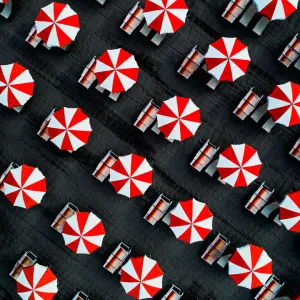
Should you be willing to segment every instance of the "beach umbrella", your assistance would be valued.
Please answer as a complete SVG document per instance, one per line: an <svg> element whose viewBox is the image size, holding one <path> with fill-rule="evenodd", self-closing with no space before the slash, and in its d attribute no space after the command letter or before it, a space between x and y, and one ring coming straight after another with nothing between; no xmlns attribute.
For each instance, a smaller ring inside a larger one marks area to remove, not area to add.
<svg viewBox="0 0 300 300"><path fill-rule="evenodd" d="M0 0L0 4L4 4L8 2L8 0Z"/></svg>
<svg viewBox="0 0 300 300"><path fill-rule="evenodd" d="M236 249L233 254L230 258L228 262L229 274L238 286L244 287L249 289L253 289L262 286L268 279L272 274L272 260L268 255L263 248L251 244Z"/></svg>
<svg viewBox="0 0 300 300"><path fill-rule="evenodd" d="M149 187L152 183L152 174L153 170L145 158L134 154L124 156L120 156L113 165L110 170L110 182L116 191L117 193L121 194L130 198L144 194Z"/></svg>
<svg viewBox="0 0 300 300"><path fill-rule="evenodd" d="M17 292L23 300L50 300L54 297L58 290L57 287L57 279L49 267L43 266L37 263L33 264L35 265L29 267L23 268L19 276L16 278Z"/></svg>
<svg viewBox="0 0 300 300"><path fill-rule="evenodd" d="M218 171L222 180L234 187L247 186L259 176L260 171L262 164L259 158L257 151L253 148L246 144L241 144L237 145L231 145L225 150L220 154L217 166Z"/></svg>
<svg viewBox="0 0 300 300"><path fill-rule="evenodd" d="M157 113L157 119L158 127L164 134L168 139L174 139L182 141L194 135L201 123L200 116L200 109L195 105L191 99L177 96L163 102L160 108Z"/></svg>
<svg viewBox="0 0 300 300"><path fill-rule="evenodd" d="M210 45L208 50L205 56L205 60L208 72L218 80L221 81L228 81L232 82L246 73L250 60L248 49L239 39L235 38L228 38L222 37Z"/></svg>
<svg viewBox="0 0 300 300"><path fill-rule="evenodd" d="M4 186L4 194L13 205L19 207L27 209L40 203L42 199L46 192L46 179L39 169L34 167L24 164L14 169L11 169L7 175L3 182Z"/></svg>
<svg viewBox="0 0 300 300"><path fill-rule="evenodd" d="M0 103L10 108L20 106L22 106L32 97L34 88L34 81L29 71L18 63L14 63L6 65L0 65Z"/></svg>
<svg viewBox="0 0 300 300"><path fill-rule="evenodd" d="M292 193L288 193L280 205L279 214L279 218L280 220L288 230L300 233L300 190L297 191Z"/></svg>
<svg viewBox="0 0 300 300"><path fill-rule="evenodd" d="M122 267L121 272L121 276L120 281L126 293L134 298L139 299L152 298L162 287L163 272L156 261L146 256L136 257L130 258L128 262Z"/></svg>
<svg viewBox="0 0 300 300"><path fill-rule="evenodd" d="M139 67L133 55L126 51L121 48L117 49L107 50L102 55L97 58L95 67L94 72L100 86L105 89L113 93L123 92L126 91L133 86L136 82L138 77Z"/></svg>
<svg viewBox="0 0 300 300"><path fill-rule="evenodd" d="M212 231L212 227L213 215L206 204L198 201L194 199L184 201L180 201L174 209L170 213L170 227L173 232L178 239L186 242L190 244L196 242L204 240L208 234Z"/></svg>
<svg viewBox="0 0 300 300"><path fill-rule="evenodd" d="M271 20L283 20L289 16L291 14L297 10L297 8L299 0L253 0L258 12L262 15Z"/></svg>
<svg viewBox="0 0 300 300"><path fill-rule="evenodd" d="M68 108L64 107L53 114L47 127L50 139L58 148L62 150L75 151L87 143L92 130L90 125L90 121L88 116L84 114L80 108Z"/></svg>
<svg viewBox="0 0 300 300"><path fill-rule="evenodd" d="M50 47L62 47L66 45L75 40L76 36L80 29L79 19L77 13L74 12L68 4L65 4L56 2L52 2L52 3L42 8L39 13L35 21L37 31L37 35Z"/></svg>
<svg viewBox="0 0 300 300"><path fill-rule="evenodd" d="M188 8L184 0L146 0L144 10L144 14L148 27L156 31L161 34L173 33L177 31L181 27L185 24L186 17L188 10Z"/></svg>
<svg viewBox="0 0 300 300"><path fill-rule="evenodd" d="M300 85L296 84L292 82L288 82L281 85L277 85L270 95L268 97L268 110L272 117L275 122L283 125L288 127L293 125L300 124Z"/></svg>
<svg viewBox="0 0 300 300"><path fill-rule="evenodd" d="M76 212L74 215L67 219L64 225L62 233L66 246L78 254L89 254L101 247L105 235L105 231L101 218L100 220L97 216L90 212Z"/></svg>

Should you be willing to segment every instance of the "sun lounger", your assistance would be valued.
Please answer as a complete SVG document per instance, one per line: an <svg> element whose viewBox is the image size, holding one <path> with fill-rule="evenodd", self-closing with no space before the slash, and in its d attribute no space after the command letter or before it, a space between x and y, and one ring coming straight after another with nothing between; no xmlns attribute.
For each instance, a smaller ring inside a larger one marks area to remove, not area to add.
<svg viewBox="0 0 300 300"><path fill-rule="evenodd" d="M299 161L300 161L300 137L292 149L289 153L291 155Z"/></svg>
<svg viewBox="0 0 300 300"><path fill-rule="evenodd" d="M95 55L89 64L88 64L81 75L81 76L78 82L82 85L88 89L93 83L96 79L94 72L96 65L96 57ZM103 90L102 93L104 90L103 88Z"/></svg>
<svg viewBox="0 0 300 300"><path fill-rule="evenodd" d="M207 86L213 90L215 90L218 85L219 85L220 81L218 80L214 77L213 77L207 82Z"/></svg>
<svg viewBox="0 0 300 300"><path fill-rule="evenodd" d="M121 93L110 93L109 95L109 99L110 98L114 101L116 102L118 99Z"/></svg>
<svg viewBox="0 0 300 300"><path fill-rule="evenodd" d="M271 116L262 126L262 130L263 129L268 133L270 132L275 125L276 124Z"/></svg>
<svg viewBox="0 0 300 300"><path fill-rule="evenodd" d="M218 152L219 148L219 147L214 146L210 141L211 140L207 140L206 142L197 153L190 164L193 168L200 172L210 163L217 152Z"/></svg>
<svg viewBox="0 0 300 300"><path fill-rule="evenodd" d="M253 92L253 86L248 93L246 95L241 101L234 111L233 113L242 120L243 120L253 112L263 97L264 96L259 97L256 93Z"/></svg>
<svg viewBox="0 0 300 300"><path fill-rule="evenodd" d="M197 70L204 59L204 55L197 50L196 51L197 46L196 45L186 57L180 67L177 72L187 79Z"/></svg>
<svg viewBox="0 0 300 300"><path fill-rule="evenodd" d="M294 66L296 69L300 70L300 57L295 64Z"/></svg>
<svg viewBox="0 0 300 300"><path fill-rule="evenodd" d="M80 291L73 297L73 299L71 300L87 300L89 299L88 294L87 296L84 292Z"/></svg>
<svg viewBox="0 0 300 300"><path fill-rule="evenodd" d="M60 233L62 232L64 225L66 220L75 214L78 210L78 209L75 205L70 202L65 205L65 206L57 216L54 221L51 225L51 227Z"/></svg>
<svg viewBox="0 0 300 300"><path fill-rule="evenodd" d="M117 270L123 265L125 261L128 257L131 251L131 249L125 244L121 242L117 247L112 253L107 260L103 266L103 267L111 273L113 274L116 270Z"/></svg>
<svg viewBox="0 0 300 300"><path fill-rule="evenodd" d="M282 53L278 59L281 63L287 67L288 67L300 57L300 39L298 38L298 34L296 34L292 40L287 46Z"/></svg>
<svg viewBox="0 0 300 300"><path fill-rule="evenodd" d="M226 254L228 255L221 256L216 263L220 266L220 267L225 268L225 267L228 263L229 260L232 255L233 254Z"/></svg>
<svg viewBox="0 0 300 300"><path fill-rule="evenodd" d="M29 267L35 264L37 260L37 256L32 252L30 251L26 251L23 255L18 261L13 268L9 275L16 280L20 274L23 268Z"/></svg>
<svg viewBox="0 0 300 300"><path fill-rule="evenodd" d="M222 256L222 255L230 243L226 238L219 233L215 239L213 241L208 247L201 257L204 260L209 264L211 265Z"/></svg>
<svg viewBox="0 0 300 300"><path fill-rule="evenodd" d="M127 34L131 35L134 30L139 26L144 18L143 11L143 9L139 6L139 2L137 2L135 6L130 10L120 28L126 32Z"/></svg>
<svg viewBox="0 0 300 300"><path fill-rule="evenodd" d="M231 23L232 23L242 14L250 0L230 0L230 1L227 7L222 15L222 17L229 21Z"/></svg>
<svg viewBox="0 0 300 300"><path fill-rule="evenodd" d="M254 299L257 300L273 300L279 292L283 286L284 284L285 283L281 283L279 279L274 275L272 275L263 286L255 297Z"/></svg>
<svg viewBox="0 0 300 300"><path fill-rule="evenodd" d="M33 26L29 33L28 38L27 36L26 40L29 44L35 48L36 48L38 44L42 41L41 38L38 37L37 34L36 26Z"/></svg>
<svg viewBox="0 0 300 300"><path fill-rule="evenodd" d="M38 132L36 133L46 141L48 141L50 137L49 136L47 127L50 121L51 117L57 110L58 109L53 109L51 112L44 121L41 126Z"/></svg>
<svg viewBox="0 0 300 300"><path fill-rule="evenodd" d="M205 173L207 173L209 176L213 177L214 173L215 174L217 170L218 159L215 160L206 168Z"/></svg>
<svg viewBox="0 0 300 300"><path fill-rule="evenodd" d="M100 162L96 168L92 175L100 181L102 182L108 177L110 173L110 169L118 158L118 155L111 150L110 150Z"/></svg>
<svg viewBox="0 0 300 300"><path fill-rule="evenodd" d="M104 5L106 1L107 0L95 0L102 5Z"/></svg>
<svg viewBox="0 0 300 300"><path fill-rule="evenodd" d="M254 25L253 32L255 33L260 36L261 36L263 32L269 23L270 21L271 20L265 17L263 15L255 26Z"/></svg>
<svg viewBox="0 0 300 300"><path fill-rule="evenodd" d="M247 27L252 19L256 13L257 12L256 7L253 3L252 3L243 15L239 22L246 27Z"/></svg>
<svg viewBox="0 0 300 300"><path fill-rule="evenodd" d="M272 220L277 224L280 226L282 225L281 221L279 219L279 209L280 203L276 201L275 201L268 204L262 209L261 214L267 218Z"/></svg>
<svg viewBox="0 0 300 300"><path fill-rule="evenodd" d="M167 35L168 34L162 34L156 33L152 39L151 38L151 42L152 42L157 46L159 46L163 40L164 40Z"/></svg>
<svg viewBox="0 0 300 300"><path fill-rule="evenodd" d="M8 167L3 173L0 178L0 189L3 193L4 187L4 186L3 182L10 171L11 170L16 168L20 166L19 165L13 162L8 166Z"/></svg>
<svg viewBox="0 0 300 300"><path fill-rule="evenodd" d="M181 291L178 287L173 284L172 285L172 286L168 291L161 299L164 300L177 300L181 299L182 295L183 297L184 292Z"/></svg>
<svg viewBox="0 0 300 300"><path fill-rule="evenodd" d="M250 200L248 202L245 207L247 209L255 215L259 210L263 208L271 197L274 192L274 188L273 190L266 186L264 182L260 185L260 186L255 192L252 196Z"/></svg>
<svg viewBox="0 0 300 300"><path fill-rule="evenodd" d="M251 118L251 119L257 123L258 123L263 116L267 113L267 103L266 103L262 105L257 109L256 109L254 113L252 113Z"/></svg>
<svg viewBox="0 0 300 300"><path fill-rule="evenodd" d="M148 27L146 22L141 29L140 32L141 33L145 36L147 37L151 31L151 28Z"/></svg>
<svg viewBox="0 0 300 300"><path fill-rule="evenodd" d="M135 123L134 122L134 126L143 132L153 124L156 119L156 115L159 109L159 105L157 104L156 104L152 99L142 111L139 115Z"/></svg>
<svg viewBox="0 0 300 300"><path fill-rule="evenodd" d="M11 16L12 10L12 0L9 0L9 1L5 3L3 8L1 12L0 11L0 15L6 19L7 19Z"/></svg>
<svg viewBox="0 0 300 300"><path fill-rule="evenodd" d="M150 208L144 217L144 219L150 223L151 225L155 225L157 221L161 220L168 210L172 203L172 200L171 200L163 194L160 194L160 195L154 203Z"/></svg>

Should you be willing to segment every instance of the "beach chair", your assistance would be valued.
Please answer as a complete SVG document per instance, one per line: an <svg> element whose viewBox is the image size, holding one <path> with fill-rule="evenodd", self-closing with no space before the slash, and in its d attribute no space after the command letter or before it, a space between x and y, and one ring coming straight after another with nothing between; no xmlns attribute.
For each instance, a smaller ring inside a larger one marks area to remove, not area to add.
<svg viewBox="0 0 300 300"><path fill-rule="evenodd" d="M73 299L71 300L87 300L89 299L88 294L87 296L84 292L80 291L73 297Z"/></svg>
<svg viewBox="0 0 300 300"><path fill-rule="evenodd" d="M300 57L300 39L298 38L298 34L296 34L290 43L287 45L278 59L281 63L287 67L288 67Z"/></svg>
<svg viewBox="0 0 300 300"><path fill-rule="evenodd" d="M251 119L257 123L259 122L264 115L266 115L267 111L267 103L266 103L262 105L253 112L251 116Z"/></svg>
<svg viewBox="0 0 300 300"><path fill-rule="evenodd" d="M11 16L12 10L12 0L9 0L9 1L5 3L3 8L1 12L0 11L0 15L6 19L7 19Z"/></svg>
<svg viewBox="0 0 300 300"><path fill-rule="evenodd" d="M122 266L129 255L131 251L131 249L126 245L122 241L112 253L107 260L103 266L106 270L113 274L116 270L117 270Z"/></svg>
<svg viewBox="0 0 300 300"><path fill-rule="evenodd" d="M162 34L156 33L152 39L151 38L151 42L152 42L157 46L159 46L163 40L164 40L167 35L168 34Z"/></svg>
<svg viewBox="0 0 300 300"><path fill-rule="evenodd" d="M48 132L48 128L47 127L53 114L57 111L57 109L53 109L51 112L44 121L41 126L38 132L37 133L38 135L46 141L48 141L50 137Z"/></svg>
<svg viewBox="0 0 300 300"><path fill-rule="evenodd" d="M260 186L255 192L252 196L251 198L246 205L245 208L255 215L259 210L263 208L271 197L275 190L273 189L271 189L265 185L265 182L263 182Z"/></svg>
<svg viewBox="0 0 300 300"><path fill-rule="evenodd" d="M230 243L224 236L219 233L218 234L217 236L213 241L208 247L201 257L201 258L209 264L211 265L220 258Z"/></svg>
<svg viewBox="0 0 300 300"><path fill-rule="evenodd" d="M206 173L210 176L213 177L217 170L218 159L215 160L209 164L210 165L206 168L205 173Z"/></svg>
<svg viewBox="0 0 300 300"><path fill-rule="evenodd" d="M215 90L218 85L219 85L220 81L218 80L214 77L212 77L207 83L207 85L210 89Z"/></svg>
<svg viewBox="0 0 300 300"><path fill-rule="evenodd" d="M22 256L17 262L13 268L9 275L16 280L20 274L23 268L29 267L34 265L37 261L37 257L34 253L30 251L26 251Z"/></svg>
<svg viewBox="0 0 300 300"><path fill-rule="evenodd" d="M164 300L177 300L181 299L181 298L184 294L184 292L180 291L182 290L177 287L173 283L171 287L168 291L161 299Z"/></svg>
<svg viewBox="0 0 300 300"><path fill-rule="evenodd" d="M36 49L37 45L43 40L41 38L37 36L37 32L35 24L30 31L28 37L26 38L26 42L27 42Z"/></svg>
<svg viewBox="0 0 300 300"><path fill-rule="evenodd" d="M222 15L223 19L224 18L231 23L232 23L242 14L250 0L230 0L230 1Z"/></svg>
<svg viewBox="0 0 300 300"><path fill-rule="evenodd" d="M252 3L249 7L245 12L239 21L243 26L247 27L254 16L257 13L256 6Z"/></svg>
<svg viewBox="0 0 300 300"><path fill-rule="evenodd" d="M254 27L253 30L254 34L255 33L260 36L261 36L263 32L266 28L270 21L270 19L269 19L264 16L263 15Z"/></svg>
<svg viewBox="0 0 300 300"><path fill-rule="evenodd" d="M273 201L273 202L266 204L262 210L261 209L261 214L265 217L272 220L275 223L280 226L282 225L282 222L280 220L279 211L280 203L276 201Z"/></svg>
<svg viewBox="0 0 300 300"><path fill-rule="evenodd" d="M234 111L233 113L242 120L243 120L253 112L263 97L263 94L260 98L253 90L253 86L248 93L246 95L241 101Z"/></svg>
<svg viewBox="0 0 300 300"><path fill-rule="evenodd" d="M135 123L134 122L134 126L143 132L153 124L156 119L156 115L159 109L159 105L157 104L156 104L152 99L142 111L139 115Z"/></svg>
<svg viewBox="0 0 300 300"><path fill-rule="evenodd" d="M262 130L263 129L268 133L270 133L272 129L275 125L276 124L271 116L262 126Z"/></svg>
<svg viewBox="0 0 300 300"><path fill-rule="evenodd" d="M161 220L168 210L171 205L173 201L163 194L160 194L160 195L150 208L144 217L144 219L150 223L151 225L155 225L157 221Z"/></svg>
<svg viewBox="0 0 300 300"><path fill-rule="evenodd" d="M4 185L3 182L10 171L11 170L16 168L20 166L14 162L12 162L8 167L2 174L0 178L0 189L3 193L4 189Z"/></svg>
<svg viewBox="0 0 300 300"><path fill-rule="evenodd" d="M197 46L196 45L186 57L180 67L177 72L183 76L184 78L189 79L190 76L197 70L204 59L204 55L197 50L196 51Z"/></svg>
<svg viewBox="0 0 300 300"><path fill-rule="evenodd" d="M207 140L205 143L197 153L190 164L193 168L200 172L210 163L217 152L218 152L219 148L219 147L214 146L210 141L211 140Z"/></svg>
<svg viewBox="0 0 300 300"><path fill-rule="evenodd" d="M257 294L254 299L257 300L273 300L279 292L283 286L284 284L285 283L281 283L279 279L274 275L271 275L270 277Z"/></svg>
<svg viewBox="0 0 300 300"><path fill-rule="evenodd" d="M70 202L68 202L65 206L60 212L57 216L54 221L51 225L51 227L60 233L62 233L63 228L66 220L75 214L78 210L78 209L75 205Z"/></svg>
<svg viewBox="0 0 300 300"><path fill-rule="evenodd" d="M127 15L124 21L120 27L120 28L128 34L131 35L134 30L140 25L144 18L143 11L143 9L139 6L139 2L137 2Z"/></svg>
<svg viewBox="0 0 300 300"><path fill-rule="evenodd" d="M94 56L90 62L85 68L81 75L80 79L77 81L86 88L89 89L89 88L93 83L96 79L94 72L96 65L96 56ZM104 90L103 88L103 90L102 93Z"/></svg>
<svg viewBox="0 0 300 300"><path fill-rule="evenodd" d="M296 69L300 70L300 57L295 64L294 66Z"/></svg>
<svg viewBox="0 0 300 300"><path fill-rule="evenodd" d="M295 144L292 149L289 153L291 155L299 161L300 161L300 137L297 142Z"/></svg>
<svg viewBox="0 0 300 300"><path fill-rule="evenodd" d="M108 177L110 173L110 169L118 158L118 155L111 150L104 156L104 157L97 166L95 170L92 175L100 181L102 182Z"/></svg>
<svg viewBox="0 0 300 300"><path fill-rule="evenodd" d="M106 2L106 0L95 0L102 5L104 5Z"/></svg>

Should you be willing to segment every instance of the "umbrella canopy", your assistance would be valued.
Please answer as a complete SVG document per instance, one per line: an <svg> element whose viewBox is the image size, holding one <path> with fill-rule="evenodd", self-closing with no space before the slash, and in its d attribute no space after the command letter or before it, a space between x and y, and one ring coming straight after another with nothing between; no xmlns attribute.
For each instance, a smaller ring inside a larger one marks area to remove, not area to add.
<svg viewBox="0 0 300 300"><path fill-rule="evenodd" d="M292 193L287 194L284 199L282 203L280 204L280 208L279 212L280 216L279 218L280 220L288 230L300 233L300 190L297 191Z"/></svg>
<svg viewBox="0 0 300 300"><path fill-rule="evenodd" d="M50 268L41 265L37 263L30 267L23 268L20 274L16 280L17 288L17 292L23 300L50 300L54 297L58 290L57 287L57 278L53 273Z"/></svg>
<svg viewBox="0 0 300 300"><path fill-rule="evenodd" d="M158 127L164 134L168 139L174 139L182 141L194 135L201 123L200 116L200 109L195 105L191 99L176 96L168 100L164 101L157 113L157 117Z"/></svg>
<svg viewBox="0 0 300 300"><path fill-rule="evenodd" d="M105 234L105 230L102 221L97 216L92 213L84 212L76 212L73 216L67 219L64 225L62 233L66 245L77 254L89 254L101 247Z"/></svg>
<svg viewBox="0 0 300 300"><path fill-rule="evenodd" d="M134 154L124 156L120 156L110 169L110 182L113 186L117 193L121 194L130 198L144 194L149 187L152 183L152 174L153 170L145 158Z"/></svg>
<svg viewBox="0 0 300 300"><path fill-rule="evenodd" d="M186 242L190 244L199 241L203 241L206 237L212 230L213 215L205 203L200 202L195 199L191 199L186 201L180 201L175 208L170 213L170 227L173 232L178 239Z"/></svg>
<svg viewBox="0 0 300 300"><path fill-rule="evenodd" d="M248 49L239 39L235 38L226 38L222 37L210 45L208 50L205 56L205 60L208 72L218 80L221 81L228 81L232 82L246 73L250 60Z"/></svg>
<svg viewBox="0 0 300 300"><path fill-rule="evenodd" d="M79 19L77 14L72 10L68 4L54 2L46 6L41 9L35 21L37 31L37 35L50 47L62 47L66 45L75 40L76 36L80 29Z"/></svg>
<svg viewBox="0 0 300 300"><path fill-rule="evenodd" d="M262 164L259 158L257 151L253 148L246 144L242 144L238 145L232 145L230 146L220 154L217 166L218 171L222 180L234 187L247 186L259 176L260 171Z"/></svg>
<svg viewBox="0 0 300 300"><path fill-rule="evenodd" d="M117 49L105 51L96 61L96 64L94 72L100 86L105 89L113 93L123 92L126 91L133 86L136 82L138 77L139 67L136 61L134 56L121 48Z"/></svg>
<svg viewBox="0 0 300 300"><path fill-rule="evenodd" d="M297 10L297 8L299 0L253 0L255 5L256 5L258 12L267 18L271 20L283 20L289 16L291 14Z"/></svg>
<svg viewBox="0 0 300 300"><path fill-rule="evenodd" d="M273 91L268 97L268 110L272 117L275 122L283 125L288 127L293 125L300 124L300 85L296 84L292 82L288 82L281 85L277 85Z"/></svg>
<svg viewBox="0 0 300 300"><path fill-rule="evenodd" d="M4 186L4 193L11 203L15 206L27 209L40 203L42 199L46 192L46 180L44 176L38 168L32 167L24 164L14 169L11 169L3 182Z"/></svg>
<svg viewBox="0 0 300 300"><path fill-rule="evenodd" d="M126 293L137 299L152 298L162 287L163 272L156 261L146 256L138 257L130 258L128 262L122 267L121 272L121 276L120 281Z"/></svg>
<svg viewBox="0 0 300 300"><path fill-rule="evenodd" d="M272 274L272 260L265 251L265 250L260 247L251 244L236 249L231 257L228 262L229 274L238 286L241 286L249 289L253 289L262 286L268 279Z"/></svg>
<svg viewBox="0 0 300 300"><path fill-rule="evenodd" d="M58 148L62 150L75 151L87 143L92 130L88 116L84 114L80 108L68 108L64 107L58 111L53 114L47 127L50 139Z"/></svg>
<svg viewBox="0 0 300 300"><path fill-rule="evenodd" d="M29 71L18 63L14 63L6 65L0 65L0 103L10 108L20 106L22 106L32 97L34 88L34 81Z"/></svg>
<svg viewBox="0 0 300 300"><path fill-rule="evenodd" d="M8 2L8 0L7 0L0 0L0 5L1 3L4 4Z"/></svg>
<svg viewBox="0 0 300 300"><path fill-rule="evenodd" d="M186 17L188 10L187 6L184 0L146 0L144 10L144 14L148 27L153 29L161 34L173 33L177 31L181 27L184 25Z"/></svg>

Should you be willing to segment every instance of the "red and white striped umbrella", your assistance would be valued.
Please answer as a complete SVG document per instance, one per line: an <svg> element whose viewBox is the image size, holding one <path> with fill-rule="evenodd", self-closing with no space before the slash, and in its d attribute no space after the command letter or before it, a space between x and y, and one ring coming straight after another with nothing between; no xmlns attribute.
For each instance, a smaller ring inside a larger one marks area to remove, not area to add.
<svg viewBox="0 0 300 300"><path fill-rule="evenodd" d="M205 60L207 68L208 73L214 76L217 80L222 81L228 81L232 82L246 73L249 64L251 60L250 59L247 46L244 45L239 39L235 38L228 38L222 37L210 45L208 50L205 56Z"/></svg>
<svg viewBox="0 0 300 300"><path fill-rule="evenodd" d="M0 0L0 4L3 3L4 4L8 2L8 0Z"/></svg>
<svg viewBox="0 0 300 300"><path fill-rule="evenodd" d="M230 258L228 262L229 274L238 286L241 286L249 289L253 289L262 286L268 279L272 274L272 260L268 255L263 248L251 244L236 249L232 256Z"/></svg>
<svg viewBox="0 0 300 300"><path fill-rule="evenodd" d="M50 300L54 297L58 290L57 285L57 279L49 267L43 266L37 263L32 266L23 268L20 274L16 279L17 291L20 297L24 300Z"/></svg>
<svg viewBox="0 0 300 300"><path fill-rule="evenodd" d="M288 230L300 233L300 190L297 191L292 193L288 193L285 197L283 201L280 205L280 209L279 212L280 216L279 218L280 220Z"/></svg>
<svg viewBox="0 0 300 300"><path fill-rule="evenodd" d="M222 180L234 187L247 186L259 176L260 171L262 164L259 158L258 154L256 150L250 146L246 144L240 144L238 145L232 145L230 146L220 154L217 166L218 171Z"/></svg>
<svg viewBox="0 0 300 300"><path fill-rule="evenodd" d="M186 242L190 244L199 241L203 241L206 237L212 230L213 215L206 204L198 201L195 199L191 199L186 201L180 201L174 209L170 213L170 227L173 232L178 239Z"/></svg>
<svg viewBox="0 0 300 300"><path fill-rule="evenodd" d="M14 63L6 65L0 65L0 103L10 108L20 106L22 106L32 97L34 88L34 81L29 71L18 63Z"/></svg>
<svg viewBox="0 0 300 300"><path fill-rule="evenodd" d="M52 3L42 8L39 13L35 21L37 31L37 35L50 47L62 47L66 45L75 40L76 36L80 29L79 19L77 14L72 10L68 4L65 4L56 2L52 2Z"/></svg>
<svg viewBox="0 0 300 300"><path fill-rule="evenodd" d="M64 225L62 233L66 246L78 254L89 254L101 247L105 234L105 230L103 225L102 220L92 213L84 212L76 212L73 216L67 219Z"/></svg>
<svg viewBox="0 0 300 300"><path fill-rule="evenodd" d="M3 182L4 186L4 194L13 205L19 207L27 209L40 203L42 199L46 192L46 179L38 168L32 167L24 164L14 169L11 169Z"/></svg>
<svg viewBox="0 0 300 300"><path fill-rule="evenodd" d="M164 134L168 139L174 139L182 141L194 135L201 123L200 116L200 109L195 105L191 99L176 96L168 100L164 101L157 113L157 119L158 127Z"/></svg>
<svg viewBox="0 0 300 300"><path fill-rule="evenodd" d="M126 51L121 48L117 49L105 51L101 56L97 58L94 72L100 86L105 89L113 93L123 92L126 91L133 86L136 82L138 77L139 67L133 55Z"/></svg>
<svg viewBox="0 0 300 300"><path fill-rule="evenodd" d="M255 5L256 5L258 12L262 15L271 20L283 20L285 19L291 14L297 10L297 8L299 0L253 0Z"/></svg>
<svg viewBox="0 0 300 300"><path fill-rule="evenodd" d="M300 124L300 85L296 84L292 82L288 82L281 85L277 85L273 91L268 97L268 110L272 117L275 122L283 125L288 127L293 125Z"/></svg>
<svg viewBox="0 0 300 300"><path fill-rule="evenodd" d="M50 139L58 148L62 150L75 151L87 143L92 130L90 125L90 121L88 116L84 114L80 108L68 108L64 107L52 115L49 123L47 127Z"/></svg>
<svg viewBox="0 0 300 300"><path fill-rule="evenodd" d="M145 158L134 154L124 156L120 156L110 169L110 182L116 191L117 193L121 194L130 198L144 194L149 187L152 183L152 176L153 170Z"/></svg>
<svg viewBox="0 0 300 300"><path fill-rule="evenodd" d="M187 13L188 12L188 8L184 0L146 0L144 10L144 14L148 27L153 29L159 33L162 34L172 33L176 32L179 28L183 26L185 22Z"/></svg>
<svg viewBox="0 0 300 300"><path fill-rule="evenodd" d="M136 257L130 258L128 262L122 267L121 272L121 276L120 281L126 293L127 294L137 299L141 299L152 298L162 287L163 273L156 261L146 256Z"/></svg>

